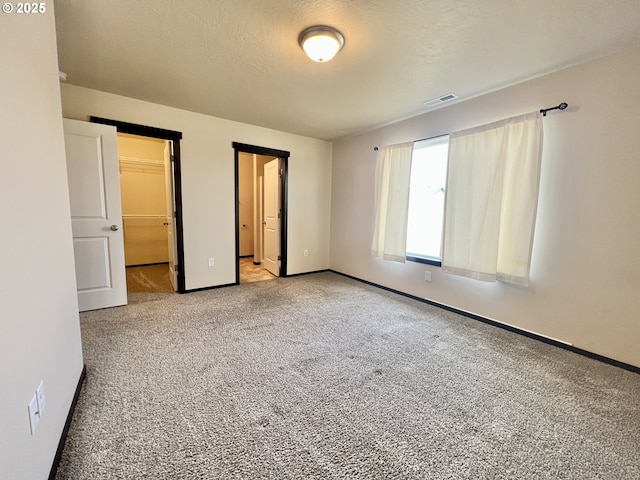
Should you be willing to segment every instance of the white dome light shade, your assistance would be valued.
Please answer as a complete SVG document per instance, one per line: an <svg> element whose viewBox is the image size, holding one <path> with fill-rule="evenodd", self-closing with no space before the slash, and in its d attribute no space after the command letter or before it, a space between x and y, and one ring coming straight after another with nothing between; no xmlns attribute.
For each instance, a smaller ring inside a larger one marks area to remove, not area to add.
<svg viewBox="0 0 640 480"><path fill-rule="evenodd" d="M325 62L331 60L344 45L344 38L342 34L334 28L326 26L314 26L306 29L299 35L299 43L307 55L315 62Z"/></svg>

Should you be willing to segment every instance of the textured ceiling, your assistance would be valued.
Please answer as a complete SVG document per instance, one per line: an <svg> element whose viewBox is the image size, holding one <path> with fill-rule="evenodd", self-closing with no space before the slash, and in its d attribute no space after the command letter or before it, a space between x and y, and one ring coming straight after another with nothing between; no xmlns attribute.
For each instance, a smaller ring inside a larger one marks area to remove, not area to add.
<svg viewBox="0 0 640 480"><path fill-rule="evenodd" d="M333 139L428 111L422 102L454 91L461 97L459 101L640 43L640 0L629 0L182 0L55 0L60 69L68 74L68 83L233 120L323 139ZM308 59L296 41L301 30L315 24L328 24L340 30L346 38L345 48L329 63L317 64Z"/></svg>

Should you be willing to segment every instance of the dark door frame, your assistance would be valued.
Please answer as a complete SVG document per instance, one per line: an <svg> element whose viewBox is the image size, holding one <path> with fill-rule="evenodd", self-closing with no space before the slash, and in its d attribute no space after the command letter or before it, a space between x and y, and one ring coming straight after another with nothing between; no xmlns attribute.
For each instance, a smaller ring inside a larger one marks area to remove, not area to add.
<svg viewBox="0 0 640 480"><path fill-rule="evenodd" d="M282 173L281 192L282 210L280 240L280 277L287 277L287 230L288 208L288 162L291 152L235 142L231 142L234 149L235 200L235 224L236 236L235 240L236 270L236 285L240 285L240 265L239 261L240 239L239 216L239 152L280 158L282 161Z"/></svg>
<svg viewBox="0 0 640 480"><path fill-rule="evenodd" d="M180 141L182 138L182 132L168 130L147 126L98 117L90 116L90 122L115 126L118 132L173 141L173 157L174 155L173 167L175 204L176 210L174 214L176 225L176 230L175 234L176 238L177 260L177 289L178 293L185 293L184 251L182 201L181 170Z"/></svg>

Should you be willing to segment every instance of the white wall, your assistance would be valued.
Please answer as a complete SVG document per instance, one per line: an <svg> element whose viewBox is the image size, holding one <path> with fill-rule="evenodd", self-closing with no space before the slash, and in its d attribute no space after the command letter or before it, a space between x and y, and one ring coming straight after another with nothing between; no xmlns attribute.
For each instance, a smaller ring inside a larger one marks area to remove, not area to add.
<svg viewBox="0 0 640 480"><path fill-rule="evenodd" d="M272 130L70 85L62 85L62 104L64 117L85 120L91 115L183 132L181 147L186 288L191 289L235 283L235 210L234 153L232 141L275 149L290 151L288 197L288 275L324 269L329 267L329 243L332 145L328 142ZM215 257L215 267L208 267L208 257ZM303 256L303 249L309 249L309 257Z"/></svg>
<svg viewBox="0 0 640 480"><path fill-rule="evenodd" d="M331 239L331 269L570 343L580 348L640 367L640 166L640 48L633 48L624 53L572 68L334 143ZM544 120L544 148L542 165L540 198L532 262L532 286L521 288L501 283L486 283L443 274L439 268L411 262L401 264L370 258L370 250L373 225L374 146L430 137L566 102L571 106L566 112L552 112ZM424 282L424 270L432 270L432 283Z"/></svg>
<svg viewBox="0 0 640 480"><path fill-rule="evenodd" d="M83 365L78 314L58 75L56 43L52 1L46 1L46 14L30 15L2 14L0 33L0 134L2 138L2 174L0 178L0 203L4 206L0 234L3 272L0 287L0 479L37 480L48 476ZM34 436L30 434L27 406L40 380L44 381L47 405Z"/></svg>

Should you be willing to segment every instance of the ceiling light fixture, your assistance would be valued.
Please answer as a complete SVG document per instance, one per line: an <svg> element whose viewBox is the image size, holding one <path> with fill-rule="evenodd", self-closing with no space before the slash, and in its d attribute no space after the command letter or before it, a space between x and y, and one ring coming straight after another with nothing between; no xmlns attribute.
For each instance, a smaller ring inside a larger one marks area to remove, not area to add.
<svg viewBox="0 0 640 480"><path fill-rule="evenodd" d="M344 45L345 41L343 36L337 29L327 26L313 26L301 31L298 42L310 59L316 62L325 62L331 60Z"/></svg>

